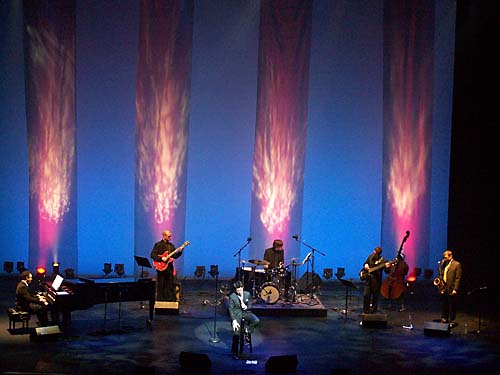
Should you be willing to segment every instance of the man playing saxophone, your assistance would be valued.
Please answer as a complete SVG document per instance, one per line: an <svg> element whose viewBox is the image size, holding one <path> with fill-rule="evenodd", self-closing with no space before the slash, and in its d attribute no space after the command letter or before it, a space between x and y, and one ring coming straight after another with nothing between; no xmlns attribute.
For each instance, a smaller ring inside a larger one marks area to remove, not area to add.
<svg viewBox="0 0 500 375"><path fill-rule="evenodd" d="M445 250L443 253L443 259L439 268L439 278L443 284L444 289L441 295L441 322L445 323L449 323L451 327L456 326L456 309L458 292L460 285L462 271L461 264L453 258L453 254L451 250Z"/></svg>

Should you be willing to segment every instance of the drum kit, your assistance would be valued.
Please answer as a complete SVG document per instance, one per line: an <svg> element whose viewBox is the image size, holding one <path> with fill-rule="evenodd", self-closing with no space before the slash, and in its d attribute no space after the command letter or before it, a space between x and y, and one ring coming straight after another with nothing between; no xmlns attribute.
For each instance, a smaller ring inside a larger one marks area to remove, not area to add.
<svg viewBox="0 0 500 375"><path fill-rule="evenodd" d="M291 303L296 302L297 296L297 267L301 265L297 258L291 258L288 265L275 268L267 268L270 264L267 260L255 259L247 261L242 261L243 265L239 271L240 280L244 283L244 288L252 291L252 295L267 304L274 304L280 300ZM252 265L245 266L248 263Z"/></svg>

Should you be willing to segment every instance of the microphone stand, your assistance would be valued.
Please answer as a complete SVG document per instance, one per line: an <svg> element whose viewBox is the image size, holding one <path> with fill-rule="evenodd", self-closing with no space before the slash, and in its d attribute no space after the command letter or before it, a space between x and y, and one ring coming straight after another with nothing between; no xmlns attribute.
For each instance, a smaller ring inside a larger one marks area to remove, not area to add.
<svg viewBox="0 0 500 375"><path fill-rule="evenodd" d="M311 268L312 278L315 274L314 269L314 265L315 253L318 252L321 256L326 256L326 254L316 249L297 236L293 236L296 240L297 241L301 243L305 246L311 249L311 256L310 260L311 264ZM314 298L312 285L311 285L310 298ZM313 279L311 284L315 281Z"/></svg>
<svg viewBox="0 0 500 375"><path fill-rule="evenodd" d="M241 262L241 253L244 248L250 243L251 239L251 237L249 237L248 236L247 241L233 256L233 257L237 257L235 256L238 255L238 280L241 281L242 281Z"/></svg>
<svg viewBox="0 0 500 375"><path fill-rule="evenodd" d="M213 343L217 343L221 341L217 335L216 323L217 319L217 307L219 303L218 298L217 300L218 288L218 276L219 272L217 271L215 275L215 291L214 312L213 331L213 335L209 340L209 342Z"/></svg>

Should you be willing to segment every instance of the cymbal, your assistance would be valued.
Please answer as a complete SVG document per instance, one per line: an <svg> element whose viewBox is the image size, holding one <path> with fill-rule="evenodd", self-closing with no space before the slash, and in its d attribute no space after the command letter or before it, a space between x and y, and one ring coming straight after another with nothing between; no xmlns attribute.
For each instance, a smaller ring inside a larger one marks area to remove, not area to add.
<svg viewBox="0 0 500 375"><path fill-rule="evenodd" d="M253 259L251 260L250 260L247 262L257 265L268 265L271 263L265 260Z"/></svg>

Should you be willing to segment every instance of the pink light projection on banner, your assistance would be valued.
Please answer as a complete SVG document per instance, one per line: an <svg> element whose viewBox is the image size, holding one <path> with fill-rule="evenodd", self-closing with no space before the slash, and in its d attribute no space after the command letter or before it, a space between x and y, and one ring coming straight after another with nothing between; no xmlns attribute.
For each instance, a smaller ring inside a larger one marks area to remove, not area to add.
<svg viewBox="0 0 500 375"><path fill-rule="evenodd" d="M76 266L76 248L73 254L61 254L61 236L64 231L74 233L75 228L64 228L68 223L68 213L73 210L72 216L76 216L76 207L72 207L72 200L76 191L75 170L76 129L75 112L75 65L74 4L68 2L62 6L63 11L58 10L59 4L40 1L25 7L25 44L27 72L26 79L29 172L30 180L30 266L45 266L50 262L65 259L66 266ZM49 8L58 16L52 18Z"/></svg>
<svg viewBox="0 0 500 375"><path fill-rule="evenodd" d="M252 193L251 234L258 238L255 244L261 248L276 238L290 239L292 232L300 232L301 226L302 203L307 117L312 1L267 1L261 3L261 13L257 118L253 170Z"/></svg>
<svg viewBox="0 0 500 375"><path fill-rule="evenodd" d="M173 230L174 239L180 240L184 234L187 155L191 66L193 2L182 0L156 1L142 0L141 5L140 42L137 76L136 115L136 180L138 188L136 195L136 231L146 234L142 237L136 237L136 248L151 248L154 239L159 240L164 229Z"/></svg>
<svg viewBox="0 0 500 375"><path fill-rule="evenodd" d="M404 247L404 253L411 269L418 265L427 264L429 241L429 226L431 141L433 105L433 55L432 50L434 21L432 4L399 2L386 2L385 20L386 24L385 39L385 69L384 136L384 159L385 209L384 228L392 236L391 247L397 249L398 242L409 229L411 234Z"/></svg>

